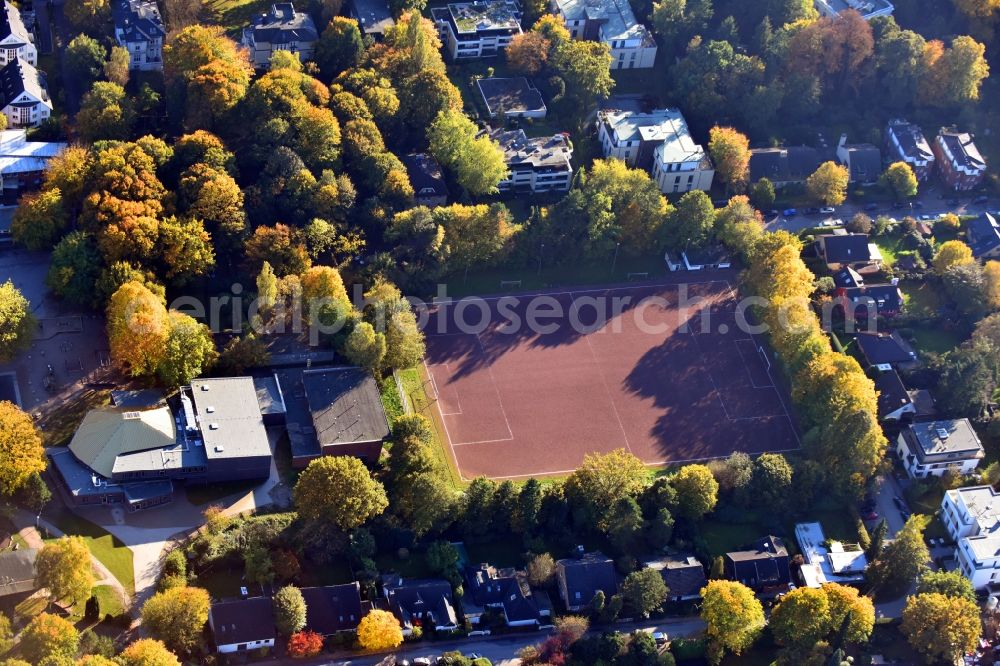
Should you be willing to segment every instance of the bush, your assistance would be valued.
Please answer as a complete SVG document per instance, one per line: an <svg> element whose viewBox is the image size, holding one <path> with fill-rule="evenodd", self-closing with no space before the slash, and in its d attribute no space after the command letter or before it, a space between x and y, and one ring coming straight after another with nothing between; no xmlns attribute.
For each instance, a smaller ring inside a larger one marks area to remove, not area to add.
<svg viewBox="0 0 1000 666"><path fill-rule="evenodd" d="M680 638L674 639L671 643L671 652L676 660L680 661L701 659L705 657L705 639L692 639Z"/></svg>
<svg viewBox="0 0 1000 666"><path fill-rule="evenodd" d="M289 639L287 649L289 656L296 659L316 657L322 650L323 646L323 639L321 635L315 632L307 630L293 634Z"/></svg>

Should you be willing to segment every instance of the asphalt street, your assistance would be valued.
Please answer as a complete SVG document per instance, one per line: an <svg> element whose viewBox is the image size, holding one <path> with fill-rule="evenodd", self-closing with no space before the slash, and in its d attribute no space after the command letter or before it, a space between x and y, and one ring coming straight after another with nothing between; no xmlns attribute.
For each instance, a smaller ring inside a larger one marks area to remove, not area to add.
<svg viewBox="0 0 1000 666"><path fill-rule="evenodd" d="M858 204L848 203L835 207L835 214L813 214L807 215L800 213L794 216L774 215L765 216L766 229L773 231L779 229L794 232L818 226L825 220L832 218L847 222L856 212L864 212L873 219L881 215L902 219L908 215L918 218L925 216L935 219L942 214L951 212L960 215L977 215L986 211L997 211L1000 207L1000 200L992 199L983 204L972 204L977 195L958 195L951 191L942 191L938 185L920 194L914 201L919 202L920 206L911 208L907 206L894 208L890 202L878 203L873 210L867 209L867 204ZM959 204L952 204L957 200Z"/></svg>

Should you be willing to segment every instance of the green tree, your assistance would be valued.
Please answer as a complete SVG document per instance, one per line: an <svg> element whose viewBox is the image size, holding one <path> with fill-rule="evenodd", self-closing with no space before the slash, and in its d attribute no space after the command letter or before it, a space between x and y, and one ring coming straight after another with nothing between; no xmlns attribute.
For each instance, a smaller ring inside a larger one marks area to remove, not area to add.
<svg viewBox="0 0 1000 666"><path fill-rule="evenodd" d="M450 543L446 541L435 541L429 545L425 554L425 559L429 570L435 574L447 578L457 574L460 557L456 548Z"/></svg>
<svg viewBox="0 0 1000 666"><path fill-rule="evenodd" d="M0 361L8 361L29 347L37 327L37 323L30 310L30 304L9 279L0 286Z"/></svg>
<svg viewBox="0 0 1000 666"><path fill-rule="evenodd" d="M793 501L792 493L793 469L782 454L763 454L754 461L753 479L751 485L751 491L756 501L762 505L779 511L788 505L789 501Z"/></svg>
<svg viewBox="0 0 1000 666"><path fill-rule="evenodd" d="M681 515L691 520L699 520L716 506L719 485L708 467L698 464L690 464L681 468L679 472L672 478L672 484L677 491L678 503L678 508Z"/></svg>
<svg viewBox="0 0 1000 666"><path fill-rule="evenodd" d="M89 86L101 75L105 57L105 50L97 40L85 34L78 34L67 44L64 56L66 69L71 76L85 87Z"/></svg>
<svg viewBox="0 0 1000 666"><path fill-rule="evenodd" d="M374 328L368 322L359 322L348 336L344 344L343 354L352 363L372 371L378 370L386 354L386 338L384 334L375 332Z"/></svg>
<svg viewBox="0 0 1000 666"><path fill-rule="evenodd" d="M982 627L978 605L964 598L947 596L937 593L922 593L909 597L903 610L901 629L912 647L926 657L929 664L944 660L956 663L966 653L974 651L982 632Z"/></svg>
<svg viewBox="0 0 1000 666"><path fill-rule="evenodd" d="M923 532L930 519L925 515L913 515L906 522L893 541L884 548L880 557L869 566L868 577L872 588L877 589L884 586L896 587L913 582L922 574L930 560L930 555L923 538Z"/></svg>
<svg viewBox="0 0 1000 666"><path fill-rule="evenodd" d="M910 165L904 162L895 162L890 165L881 176L882 183L891 190L897 200L915 196L918 190L918 181Z"/></svg>
<svg viewBox="0 0 1000 666"><path fill-rule="evenodd" d="M104 35L111 17L110 0L70 0L64 4L64 12L66 17L73 26L78 29L94 35Z"/></svg>
<svg viewBox="0 0 1000 666"><path fill-rule="evenodd" d="M164 355L157 369L157 375L166 386L175 387L186 385L212 367L218 358L214 340L208 327L185 314L175 311L169 311L169 328Z"/></svg>
<svg viewBox="0 0 1000 666"><path fill-rule="evenodd" d="M157 593L146 601L141 610L141 617L143 625L150 634L159 639L172 650L181 654L190 654L198 645L208 617L210 602L208 592L204 589L192 587L179 587Z"/></svg>
<svg viewBox="0 0 1000 666"><path fill-rule="evenodd" d="M826 206L834 206L842 204L846 198L846 193L849 181L849 174L846 167L831 161L827 161L821 164L814 173L807 178L806 183L807 192L812 199Z"/></svg>
<svg viewBox="0 0 1000 666"><path fill-rule="evenodd" d="M679 249L689 247L701 247L709 242L715 222L715 211L710 198L706 192L698 190L693 190L684 194L677 203L676 207L669 216L665 230L668 246Z"/></svg>
<svg viewBox="0 0 1000 666"><path fill-rule="evenodd" d="M461 110L450 109L440 112L428 130L429 150L442 166L453 172L456 181L472 195L481 195L497 191L497 184L507 176L508 170L502 150L497 142L486 136L478 136L478 128Z"/></svg>
<svg viewBox="0 0 1000 666"><path fill-rule="evenodd" d="M782 645L809 648L831 631L831 619L828 599L824 590L813 588L798 588L786 594L774 608L771 615L769 625L777 641Z"/></svg>
<svg viewBox="0 0 1000 666"><path fill-rule="evenodd" d="M355 20L338 16L333 18L322 33L316 45L314 59L324 79L329 81L342 72L356 66L360 63L364 49L361 33Z"/></svg>
<svg viewBox="0 0 1000 666"><path fill-rule="evenodd" d="M22 196L11 223L11 235L16 242L33 251L48 250L54 246L68 226L69 218L65 208L61 190L57 187L50 187L34 193L28 193Z"/></svg>
<svg viewBox="0 0 1000 666"><path fill-rule="evenodd" d="M753 186L750 193L750 198L754 206L761 210L769 210L774 204L776 195L773 183L768 178L760 178Z"/></svg>
<svg viewBox="0 0 1000 666"><path fill-rule="evenodd" d="M751 590L740 583L732 581L711 580L702 591L703 599L701 617L706 624L706 634L713 646L708 653L717 657L713 662L718 664L724 651L728 650L738 655L751 646L762 630L765 624L763 608Z"/></svg>
<svg viewBox="0 0 1000 666"><path fill-rule="evenodd" d="M647 468L638 458L622 449L617 449L606 454L586 454L581 466L568 477L564 485L566 496L573 504L582 508L587 514L589 523L596 524L601 530L609 527L610 510L623 498L635 497L643 490L649 475Z"/></svg>
<svg viewBox="0 0 1000 666"><path fill-rule="evenodd" d="M959 571L928 571L922 573L917 582L917 594L924 594L937 593L948 597L965 599L973 603L977 603L976 595L970 580Z"/></svg>
<svg viewBox="0 0 1000 666"><path fill-rule="evenodd" d="M31 477L46 470L46 458L41 439L30 416L9 401L0 401L0 495L9 497L24 487Z"/></svg>
<svg viewBox="0 0 1000 666"><path fill-rule="evenodd" d="M76 117L76 128L81 138L88 143L104 139L115 139L124 140L130 138L132 129L136 116L131 98L127 96L122 86L112 82L97 81L83 97L80 109Z"/></svg>
<svg viewBox="0 0 1000 666"><path fill-rule="evenodd" d="M633 552L640 545L639 541L644 525L641 509L633 497L626 496L618 500L612 508L608 520L609 524L608 535L613 545L619 550L625 553Z"/></svg>
<svg viewBox="0 0 1000 666"><path fill-rule="evenodd" d="M81 604L89 597L95 582L91 555L86 543L82 537L74 536L68 537L64 536L45 545L38 554L36 562L37 582L40 587L47 588L52 599L60 601L66 601L73 605Z"/></svg>
<svg viewBox="0 0 1000 666"><path fill-rule="evenodd" d="M626 611L634 616L645 616L661 607L665 601L668 593L668 589L661 574L656 570L648 568L643 568L629 574L622 584L621 593L625 606Z"/></svg>
<svg viewBox="0 0 1000 666"><path fill-rule="evenodd" d="M289 636L305 628L307 617L307 606L301 591L297 587L289 585L281 588L275 594L273 598L276 627L279 633L285 636Z"/></svg>
<svg viewBox="0 0 1000 666"><path fill-rule="evenodd" d="M608 45L601 42L585 40L570 40L556 44L550 59L550 65L561 79L565 82L566 91L570 98L577 103L581 112L589 108L598 100L609 96L616 83L610 74L612 59Z"/></svg>
<svg viewBox="0 0 1000 666"><path fill-rule="evenodd" d="M382 513L388 507L388 500L383 485L372 478L370 474L359 459L347 456L326 456L312 461L299 477L294 489L295 504L301 516L308 520L328 520L344 531L362 525L365 521Z"/></svg>
<svg viewBox="0 0 1000 666"><path fill-rule="evenodd" d="M40 473L36 472L29 476L26 482L17 492L15 498L17 504L36 514L40 513L42 510L52 498L52 494L48 486Z"/></svg>

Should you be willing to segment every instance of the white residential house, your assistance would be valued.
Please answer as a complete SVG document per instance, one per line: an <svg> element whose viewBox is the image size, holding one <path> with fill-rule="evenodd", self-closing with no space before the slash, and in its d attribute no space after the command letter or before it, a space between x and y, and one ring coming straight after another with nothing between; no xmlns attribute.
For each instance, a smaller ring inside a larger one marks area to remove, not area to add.
<svg viewBox="0 0 1000 666"><path fill-rule="evenodd" d="M287 51L298 54L301 61L305 62L313 57L315 45L319 38L319 34L313 20L308 13L296 11L292 2L273 3L269 11L254 18L250 26L244 29L242 43L249 49L251 62L256 69L266 68L270 63L272 55L277 51Z"/></svg>
<svg viewBox="0 0 1000 666"><path fill-rule="evenodd" d="M710 190L714 174L714 168L704 148L693 141L683 115L676 109L659 109L648 113L614 110L600 111L598 118L598 134L604 156L624 160L629 166L649 171L662 193L681 193L693 190Z"/></svg>
<svg viewBox="0 0 1000 666"><path fill-rule="evenodd" d="M139 71L154 71L163 70L162 52L166 31L158 6L154 0L113 0L112 14L116 41L130 53L130 70Z"/></svg>
<svg viewBox="0 0 1000 666"><path fill-rule="evenodd" d="M894 5L888 0L814 0L814 8L824 17L836 16L845 11L852 9L856 11L867 21L882 16L890 16L894 10Z"/></svg>
<svg viewBox="0 0 1000 666"><path fill-rule="evenodd" d="M497 130L490 136L499 143L504 152L505 160L509 170L508 176L498 184L499 191L529 191L534 193L553 191L565 191L569 189L572 181L573 172L571 161L573 148L568 138L561 133L548 137L528 138L522 129L511 131Z"/></svg>
<svg viewBox="0 0 1000 666"><path fill-rule="evenodd" d="M271 597L255 597L212 603L209 612L208 623L218 652L222 654L243 653L264 648L274 648L276 635L273 605Z"/></svg>
<svg viewBox="0 0 1000 666"><path fill-rule="evenodd" d="M795 533L804 561L800 571L806 586L816 588L830 582L848 584L863 582L868 563L864 552L858 545L844 543L826 538L820 522L796 523Z"/></svg>
<svg viewBox="0 0 1000 666"><path fill-rule="evenodd" d="M980 461L984 456L984 449L969 420L963 418L952 420L942 420L910 424L901 431L896 441L896 452L908 474L912 478L940 477L949 470L962 475L971 474L978 466Z"/></svg>
<svg viewBox="0 0 1000 666"><path fill-rule="evenodd" d="M489 0L480 2L453 3L443 7L436 7L431 10L432 17L441 37L443 48L453 60L475 59L496 56L509 45L514 36L522 33L521 23L522 13L518 4L510 0Z"/></svg>
<svg viewBox="0 0 1000 666"><path fill-rule="evenodd" d="M942 501L941 519L950 536L956 543L955 558L962 573L971 581L974 588L978 590L1000 581L1000 495L990 485L961 488L947 491Z"/></svg>
<svg viewBox="0 0 1000 666"><path fill-rule="evenodd" d="M658 47L650 31L636 19L628 0L552 0L552 11L563 18L572 38L601 42L608 45L612 55L611 69L653 68Z"/></svg>
<svg viewBox="0 0 1000 666"><path fill-rule="evenodd" d="M37 65L37 51L33 41L33 36L24 23L17 7L7 0L5 0L3 14L0 18L0 66L3 66L17 58L21 58L32 65Z"/></svg>
<svg viewBox="0 0 1000 666"><path fill-rule="evenodd" d="M27 141L25 129L12 129L0 132L0 190L5 201L14 198L22 191L36 188L41 185L45 170L50 160L59 155L67 148L68 144L63 142L45 142Z"/></svg>
<svg viewBox="0 0 1000 666"><path fill-rule="evenodd" d="M0 108L6 117L8 126L12 128L36 127L49 118L53 109L52 101L49 96L44 75L29 63L18 58L10 62L0 70Z"/></svg>

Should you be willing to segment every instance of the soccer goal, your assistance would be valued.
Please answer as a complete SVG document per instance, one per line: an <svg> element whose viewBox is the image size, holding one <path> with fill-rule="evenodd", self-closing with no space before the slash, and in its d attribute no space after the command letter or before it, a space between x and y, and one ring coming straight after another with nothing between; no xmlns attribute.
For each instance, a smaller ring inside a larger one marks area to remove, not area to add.
<svg viewBox="0 0 1000 666"><path fill-rule="evenodd" d="M522 284L522 280L518 279L519 280L500 280L500 289L520 288Z"/></svg>
<svg viewBox="0 0 1000 666"><path fill-rule="evenodd" d="M768 373L770 373L771 367L771 363L769 358L766 352L762 346L758 346L758 351L765 363L766 369Z"/></svg>
<svg viewBox="0 0 1000 666"><path fill-rule="evenodd" d="M627 280L630 281L640 280L644 280L649 278L649 272L628 272L627 275Z"/></svg>

